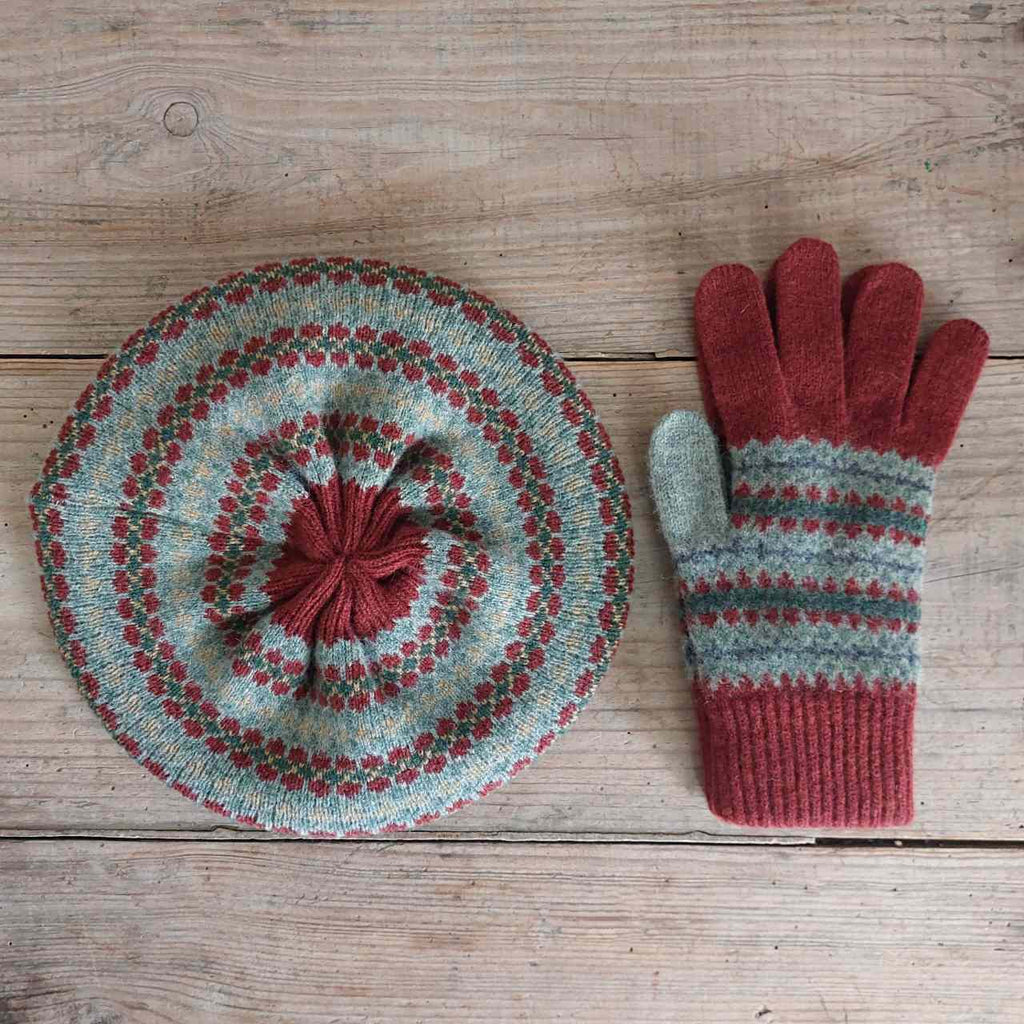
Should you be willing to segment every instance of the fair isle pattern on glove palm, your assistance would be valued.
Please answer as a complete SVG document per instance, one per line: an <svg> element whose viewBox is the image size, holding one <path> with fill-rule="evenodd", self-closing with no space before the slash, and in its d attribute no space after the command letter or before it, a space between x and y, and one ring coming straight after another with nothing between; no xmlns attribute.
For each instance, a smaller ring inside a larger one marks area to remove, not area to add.
<svg viewBox="0 0 1024 1024"><path fill-rule="evenodd" d="M919 676L920 590L935 471L948 450L988 352L983 329L962 319L938 330L912 377L923 292L919 276L898 263L868 268L852 278L842 299L836 253L824 242L803 238L782 255L774 271L776 314L774 328L760 283L749 269L735 265L717 267L705 276L696 296L696 318L705 411L727 448L725 465L713 429L693 413L672 413L657 426L651 444L652 487L679 581L686 658L690 665L701 736L705 790L711 811L729 821L750 826L859 827L904 824L913 817L912 762L914 704Z"/></svg>

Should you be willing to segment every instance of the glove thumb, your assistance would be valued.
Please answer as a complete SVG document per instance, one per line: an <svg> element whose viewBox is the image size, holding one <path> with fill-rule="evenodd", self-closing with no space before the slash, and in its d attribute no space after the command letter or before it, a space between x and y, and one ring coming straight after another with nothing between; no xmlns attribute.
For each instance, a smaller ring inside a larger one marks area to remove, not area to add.
<svg viewBox="0 0 1024 1024"><path fill-rule="evenodd" d="M664 417L653 431L649 451L649 466L653 492L663 533L674 558L724 543L729 529L725 479L718 441L706 421L696 413L676 411Z"/></svg>

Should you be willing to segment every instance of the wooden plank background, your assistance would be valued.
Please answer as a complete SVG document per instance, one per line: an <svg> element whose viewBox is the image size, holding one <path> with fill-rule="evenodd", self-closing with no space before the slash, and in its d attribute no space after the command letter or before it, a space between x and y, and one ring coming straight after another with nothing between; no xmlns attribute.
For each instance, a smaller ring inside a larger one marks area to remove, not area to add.
<svg viewBox="0 0 1024 1024"><path fill-rule="evenodd" d="M6 0L0 57L0 1024L553 1020L859 1024L1020 1021L1024 1002L1024 702L1024 2L682 2L586 0L364 0L352 3ZM579 722L530 770L483 802L398 842L288 843L229 826L171 793L127 759L74 692L54 646L39 596L24 499L66 410L109 349L166 303L232 268L309 252L369 254L423 266L483 290L521 315L569 359L612 433L636 508L637 586L629 627L613 668ZM863 846L865 833L752 832L717 822L703 804L694 724L677 646L672 581L653 518L643 462L651 426L672 407L698 408L689 303L701 274L715 262L743 260L763 272L788 243L807 233L832 240L847 271L889 258L908 261L926 278L925 332L952 316L973 316L991 332L993 354L939 483L925 592L925 679L917 718L917 822L876 836L908 847Z"/></svg>
<svg viewBox="0 0 1024 1024"><path fill-rule="evenodd" d="M3 1019L28 1024L55 1021L163 1023L202 1020L344 1024L397 1020L421 1024L580 1021L746 1024L856 1024L861 1021L961 1024L1019 1020L1020 909L1024 887L1018 859L1000 851L878 851L800 848L689 848L644 846L507 843L250 843L30 841L0 863L0 883L12 881L5 911L32 924L10 955Z"/></svg>
<svg viewBox="0 0 1024 1024"><path fill-rule="evenodd" d="M1018 840L1024 831L1024 736L1021 729L1022 655L1019 608L1024 604L1024 541L1017 512L1024 500L1024 360L990 360L950 457L940 474L924 595L925 676L917 722L917 821L888 834L902 836ZM700 408L700 396L692 362L608 362L579 363L573 367L604 418L620 456L635 509L637 572L629 625L612 668L580 721L530 770L483 802L430 827L435 831L464 833L661 834L733 835L739 831L709 814L700 790L699 751L681 660L670 566L656 529L644 467L647 440L656 421L674 407ZM96 360L11 360L0 380L0 439L8 484L0 492L0 578L15 600L0 603L0 709L8 728L0 731L0 828L74 834L84 830L113 829L132 834L187 828L223 829L224 822L167 789L128 759L74 692L55 647L38 590L31 531L22 505L64 412L99 368Z"/></svg>
<svg viewBox="0 0 1024 1024"><path fill-rule="evenodd" d="M929 282L927 324L934 327L951 308L986 325L1000 354L1019 354L1020 295L1024 287L1024 193L1019 176L1024 147L1024 3L816 2L797 0L614 3L609 0L393 0L350 3L202 2L6 0L0 153L4 168L4 264L0 271L0 351L102 354L147 312L225 272L279 254L360 251L446 273L529 315L531 325L568 355L690 354L689 301L698 276L714 263L741 260L763 268L800 234L826 233L849 268L884 259L907 259ZM198 122L191 136L168 132L163 118L174 103L192 105Z"/></svg>

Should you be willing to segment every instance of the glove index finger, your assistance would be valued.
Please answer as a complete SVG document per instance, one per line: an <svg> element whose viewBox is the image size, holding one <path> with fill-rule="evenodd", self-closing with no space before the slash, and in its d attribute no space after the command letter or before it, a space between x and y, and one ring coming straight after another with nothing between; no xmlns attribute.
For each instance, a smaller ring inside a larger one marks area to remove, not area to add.
<svg viewBox="0 0 1024 1024"><path fill-rule="evenodd" d="M674 557L724 542L729 528L725 479L718 441L707 422L696 413L677 411L663 417L652 434L649 453L651 483L663 534Z"/></svg>
<svg viewBox="0 0 1024 1024"><path fill-rule="evenodd" d="M694 306L699 357L726 440L732 446L741 446L754 437L767 442L777 435L788 436L792 431L791 405L779 361L771 321L760 281L749 268L735 263L716 267L706 273L698 286Z"/></svg>

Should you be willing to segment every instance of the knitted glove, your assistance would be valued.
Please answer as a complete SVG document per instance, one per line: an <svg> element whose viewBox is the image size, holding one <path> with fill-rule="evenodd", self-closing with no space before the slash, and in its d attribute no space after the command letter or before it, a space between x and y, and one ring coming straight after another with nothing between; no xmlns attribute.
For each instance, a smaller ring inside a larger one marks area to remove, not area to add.
<svg viewBox="0 0 1024 1024"><path fill-rule="evenodd" d="M987 335L971 321L949 322L935 334L911 376L924 290L917 274L898 263L868 268L852 279L841 302L838 260L830 245L805 238L788 249L775 265L775 328L760 284L750 269L737 265L715 267L702 280L695 303L700 368L707 416L726 445L725 461L711 427L695 414L675 411L659 423L650 444L650 470L658 511L679 579L686 658L692 670L708 804L716 816L747 826L881 826L903 824L912 819L912 730L919 657L920 589L935 470L946 454L987 355Z"/></svg>

